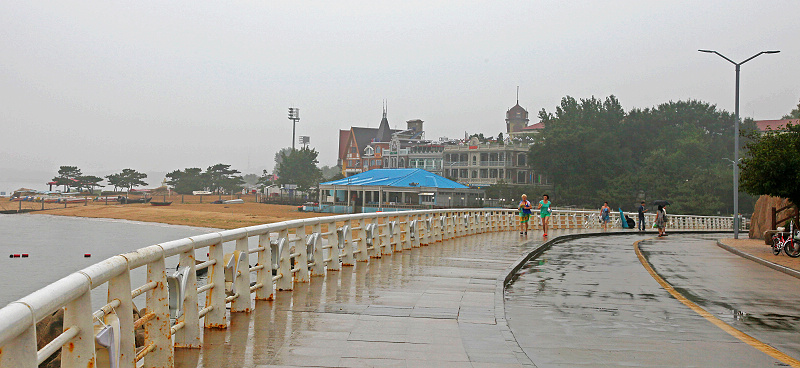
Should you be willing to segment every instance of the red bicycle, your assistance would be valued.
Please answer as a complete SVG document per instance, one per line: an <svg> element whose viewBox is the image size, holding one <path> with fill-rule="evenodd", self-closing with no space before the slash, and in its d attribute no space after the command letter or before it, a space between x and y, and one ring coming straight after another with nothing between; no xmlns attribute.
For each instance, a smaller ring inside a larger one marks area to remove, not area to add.
<svg viewBox="0 0 800 368"><path fill-rule="evenodd" d="M780 231L772 236L772 248L773 254L778 255L780 254L782 250L789 256L795 258L800 257L800 243L798 243L800 236L800 230L796 235L793 230L793 222L790 226L790 229L788 233ZM780 227L779 230L783 230Z"/></svg>

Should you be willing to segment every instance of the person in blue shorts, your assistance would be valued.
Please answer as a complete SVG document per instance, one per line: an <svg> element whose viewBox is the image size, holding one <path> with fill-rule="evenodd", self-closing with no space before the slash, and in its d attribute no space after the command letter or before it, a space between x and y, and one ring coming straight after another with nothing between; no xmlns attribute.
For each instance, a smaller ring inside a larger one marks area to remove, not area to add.
<svg viewBox="0 0 800 368"><path fill-rule="evenodd" d="M531 213L532 207L531 203L527 199L527 194L522 194L520 203L519 203L520 229L520 235L527 235L528 225Z"/></svg>
<svg viewBox="0 0 800 368"><path fill-rule="evenodd" d="M549 219L551 215L552 211L550 207L551 203L549 200L549 195L545 194L544 193L543 198L539 203L538 208L540 211L540 216L543 229L544 232L543 236L546 237L548 236L547 232L548 232Z"/></svg>

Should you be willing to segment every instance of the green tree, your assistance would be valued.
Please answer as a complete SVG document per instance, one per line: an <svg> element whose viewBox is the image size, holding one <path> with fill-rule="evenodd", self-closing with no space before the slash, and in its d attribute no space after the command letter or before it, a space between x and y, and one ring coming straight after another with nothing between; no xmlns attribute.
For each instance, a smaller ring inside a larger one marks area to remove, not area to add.
<svg viewBox="0 0 800 368"><path fill-rule="evenodd" d="M544 131L534 137L534 144L530 147L528 163L535 170L548 173L556 186L559 200L563 202L589 206L602 199L598 198L598 191L614 185L613 179L630 169L630 151L621 150L621 141L618 136L621 129L621 121L625 114L622 107L613 95L603 100L595 98L577 100L568 96L562 99L554 114L550 114L543 110L539 113L540 120L545 123Z"/></svg>
<svg viewBox="0 0 800 368"><path fill-rule="evenodd" d="M785 119L800 119L800 103L799 101L797 107L792 110L789 114L783 116L782 118Z"/></svg>
<svg viewBox="0 0 800 368"><path fill-rule="evenodd" d="M193 191L202 190L206 190L210 188L210 184L206 175L201 168L187 168L182 171L180 170L176 170L166 174L167 179L167 184L171 186L176 193L183 194L192 194Z"/></svg>
<svg viewBox="0 0 800 368"><path fill-rule="evenodd" d="M561 205L575 205L591 208L597 207L604 201L609 201L612 207L632 210L640 199L668 199L673 203L671 212L704 214L729 213L732 209L732 170L729 161L722 158L733 158L734 131L733 116L707 103L691 100L664 103L652 108L633 109L625 114L616 98L611 96L605 100L564 98L553 114L543 110L538 115L546 127L537 135L529 153L529 165L537 171L547 173L554 184L554 200ZM744 119L741 131L755 131L755 124L752 119ZM741 202L743 212L751 209L754 201L746 196ZM743 145L749 140L746 136L739 145Z"/></svg>
<svg viewBox="0 0 800 368"><path fill-rule="evenodd" d="M127 168L129 169L123 169L122 172L115 174L107 175L106 178L109 182L109 184L114 186L115 190L118 188L124 188L129 190L134 188L134 187L147 185L147 183L142 180L147 178L147 174L141 173L135 170Z"/></svg>
<svg viewBox="0 0 800 368"><path fill-rule="evenodd" d="M318 151L307 147L302 148L294 150L282 150L279 152L280 160L276 157L276 169L278 177L278 183L283 184L296 184L301 191L307 191L318 184L322 179L322 172L317 166Z"/></svg>
<svg viewBox="0 0 800 368"><path fill-rule="evenodd" d="M756 132L750 132L748 136L751 140L746 146L747 151L740 164L741 171L740 180L741 189L752 195L765 195L786 198L796 205L800 202L800 185L796 185L800 179L800 125L787 124L786 131L779 132L769 131L762 135Z"/></svg>
<svg viewBox="0 0 800 368"><path fill-rule="evenodd" d="M53 180L57 186L63 186L65 191L68 192L70 191L72 187L81 187L78 178L82 176L81 170L76 167L78 166L60 166L57 176L53 178Z"/></svg>
<svg viewBox="0 0 800 368"><path fill-rule="evenodd" d="M231 168L231 165L223 164L222 163L208 167L205 173L208 179L212 191L219 193L230 193L239 190L244 182L243 178L239 175L240 171Z"/></svg>
<svg viewBox="0 0 800 368"><path fill-rule="evenodd" d="M105 179L95 176L88 175L84 176L79 176L77 179L79 184L82 188L86 188L89 192L93 194L95 187L102 186L102 185L98 184Z"/></svg>

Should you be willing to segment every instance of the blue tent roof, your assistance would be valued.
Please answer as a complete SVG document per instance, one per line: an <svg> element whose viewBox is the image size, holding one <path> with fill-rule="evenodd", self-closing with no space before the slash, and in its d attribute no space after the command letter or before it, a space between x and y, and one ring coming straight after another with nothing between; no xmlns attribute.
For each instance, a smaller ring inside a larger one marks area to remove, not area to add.
<svg viewBox="0 0 800 368"><path fill-rule="evenodd" d="M321 183L321 185L340 185L363 186L415 187L429 187L446 188L465 189L469 187L422 169L374 169L345 178L329 182Z"/></svg>

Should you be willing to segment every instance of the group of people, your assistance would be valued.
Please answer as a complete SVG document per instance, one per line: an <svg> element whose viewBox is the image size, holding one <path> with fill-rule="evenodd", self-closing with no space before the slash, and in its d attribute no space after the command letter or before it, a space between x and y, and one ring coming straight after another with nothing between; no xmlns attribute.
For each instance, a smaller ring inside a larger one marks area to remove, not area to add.
<svg viewBox="0 0 800 368"><path fill-rule="evenodd" d="M520 235L527 235L528 229L528 225L533 208L532 204L527 199L527 194L522 194L519 205L520 227ZM543 194L543 198L537 205L542 226L544 232L543 236L547 237L549 221L552 212L551 208L551 203L547 194ZM658 205L657 213L655 223L659 233L658 237L662 237L667 235L665 231L667 220L667 214L664 205ZM611 208L606 201L600 209L600 221L603 229L606 230L610 221ZM649 211L645 206L645 201L641 201L638 211L638 231L645 231L646 222L645 221L645 213Z"/></svg>
<svg viewBox="0 0 800 368"><path fill-rule="evenodd" d="M522 194L519 206L520 226L520 235L527 235L529 219L532 213L533 207L527 199L527 194ZM539 201L537 207L541 221L542 227L544 232L543 236L547 237L549 221L552 212L551 208L551 203L547 194L543 194L543 199Z"/></svg>

